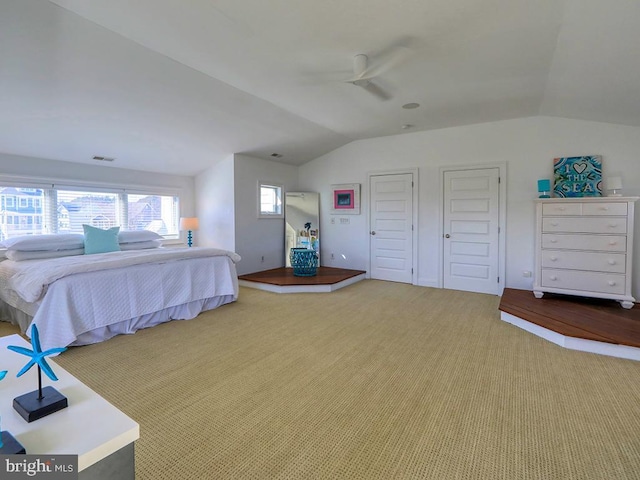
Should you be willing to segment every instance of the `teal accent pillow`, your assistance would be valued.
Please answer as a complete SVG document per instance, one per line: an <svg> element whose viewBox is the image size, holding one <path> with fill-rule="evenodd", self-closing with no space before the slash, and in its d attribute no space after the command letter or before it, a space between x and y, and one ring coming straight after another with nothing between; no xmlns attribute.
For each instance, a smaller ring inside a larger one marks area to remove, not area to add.
<svg viewBox="0 0 640 480"><path fill-rule="evenodd" d="M84 233L84 254L92 254L103 253L121 250L118 241L119 226L105 230L87 225L83 225Z"/></svg>

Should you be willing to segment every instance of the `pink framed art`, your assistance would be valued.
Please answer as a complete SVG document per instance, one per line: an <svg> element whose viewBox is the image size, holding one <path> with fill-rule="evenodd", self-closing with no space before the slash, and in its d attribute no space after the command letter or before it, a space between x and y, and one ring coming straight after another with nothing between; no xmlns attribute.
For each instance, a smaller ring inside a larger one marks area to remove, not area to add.
<svg viewBox="0 0 640 480"><path fill-rule="evenodd" d="M360 214L360 184L340 184L331 186L332 191L331 200L331 213L339 215L350 214Z"/></svg>

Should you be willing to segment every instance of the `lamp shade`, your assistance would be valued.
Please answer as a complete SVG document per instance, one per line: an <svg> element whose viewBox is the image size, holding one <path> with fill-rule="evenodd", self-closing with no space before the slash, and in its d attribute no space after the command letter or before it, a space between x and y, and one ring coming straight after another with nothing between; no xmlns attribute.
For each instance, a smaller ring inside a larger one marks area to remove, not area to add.
<svg viewBox="0 0 640 480"><path fill-rule="evenodd" d="M550 192L551 188L550 180L548 179L541 179L539 180L538 181L538 192Z"/></svg>
<svg viewBox="0 0 640 480"><path fill-rule="evenodd" d="M198 230L199 226L199 222L197 217L180 217L179 228L181 231L190 230Z"/></svg>
<svg viewBox="0 0 640 480"><path fill-rule="evenodd" d="M622 178L618 176L614 176L616 177L611 177L607 178L606 182L607 184L607 189L612 190L617 190L622 189Z"/></svg>

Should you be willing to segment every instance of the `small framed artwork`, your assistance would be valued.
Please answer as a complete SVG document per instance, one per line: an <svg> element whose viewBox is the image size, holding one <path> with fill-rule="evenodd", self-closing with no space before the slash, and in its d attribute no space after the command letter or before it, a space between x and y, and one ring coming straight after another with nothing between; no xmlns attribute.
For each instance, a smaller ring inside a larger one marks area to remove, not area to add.
<svg viewBox="0 0 640 480"><path fill-rule="evenodd" d="M347 214L360 215L360 184L339 184L331 186L332 191L331 202L331 214L342 215Z"/></svg>
<svg viewBox="0 0 640 480"><path fill-rule="evenodd" d="M554 159L554 193L555 197L563 198L574 197L597 197L602 196L602 157L598 155L593 156L563 157Z"/></svg>

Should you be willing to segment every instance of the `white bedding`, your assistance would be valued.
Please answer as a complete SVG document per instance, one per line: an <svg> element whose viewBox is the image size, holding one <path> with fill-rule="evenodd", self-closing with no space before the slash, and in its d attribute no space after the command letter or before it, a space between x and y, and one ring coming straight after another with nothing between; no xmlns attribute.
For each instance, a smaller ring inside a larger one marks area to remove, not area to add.
<svg viewBox="0 0 640 480"><path fill-rule="evenodd" d="M25 301L35 313L32 322L38 326L42 345L45 349L77 344L93 343L119 333L125 333L173 319L192 318L202 311L237 299L238 287L235 263L241 258L235 253L217 249L193 247L189 249L160 249L118 252L18 262L7 260L0 262L0 278L11 287L1 293L2 300L25 312ZM161 317L155 312L164 312Z"/></svg>

